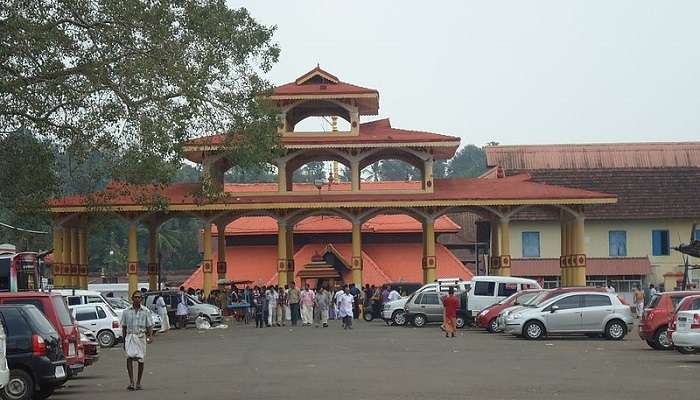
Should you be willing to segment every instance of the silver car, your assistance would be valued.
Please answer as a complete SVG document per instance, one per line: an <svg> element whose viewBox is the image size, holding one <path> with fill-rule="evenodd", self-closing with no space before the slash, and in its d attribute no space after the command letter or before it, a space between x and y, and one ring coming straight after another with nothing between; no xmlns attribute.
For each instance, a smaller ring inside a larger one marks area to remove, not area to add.
<svg viewBox="0 0 700 400"><path fill-rule="evenodd" d="M542 338L549 334L602 334L610 340L622 340L633 327L633 320L630 307L622 303L615 294L596 292L571 292L553 298L539 304L521 308L510 313L506 317L506 333L512 334L534 340Z"/></svg>

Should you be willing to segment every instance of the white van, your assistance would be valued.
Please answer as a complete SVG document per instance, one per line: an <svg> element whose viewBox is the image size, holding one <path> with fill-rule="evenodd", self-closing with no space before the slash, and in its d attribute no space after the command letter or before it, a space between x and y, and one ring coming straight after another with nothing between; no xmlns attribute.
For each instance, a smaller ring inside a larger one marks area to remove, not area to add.
<svg viewBox="0 0 700 400"><path fill-rule="evenodd" d="M523 278L504 276L476 276L472 278L471 285L467 298L467 311L474 318L481 310L502 300L519 291L529 289L541 289L541 286L535 280Z"/></svg>

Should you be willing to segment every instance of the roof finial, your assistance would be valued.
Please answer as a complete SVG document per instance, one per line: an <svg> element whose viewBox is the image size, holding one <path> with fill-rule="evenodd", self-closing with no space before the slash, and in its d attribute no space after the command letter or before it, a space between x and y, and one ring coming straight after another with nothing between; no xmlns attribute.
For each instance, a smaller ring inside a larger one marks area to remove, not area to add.
<svg viewBox="0 0 700 400"><path fill-rule="evenodd" d="M320 68L320 64L321 63L317 62L317 68Z"/></svg>

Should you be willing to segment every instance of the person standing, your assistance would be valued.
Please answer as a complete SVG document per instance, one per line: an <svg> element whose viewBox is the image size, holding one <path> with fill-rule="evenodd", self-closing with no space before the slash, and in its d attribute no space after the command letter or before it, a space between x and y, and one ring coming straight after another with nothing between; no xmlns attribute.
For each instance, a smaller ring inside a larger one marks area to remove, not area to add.
<svg viewBox="0 0 700 400"><path fill-rule="evenodd" d="M168 316L167 307L165 303L164 299L162 295L158 295L156 302L156 309L157 313L161 319L161 328L158 333L163 333L167 332L170 328L169 318Z"/></svg>
<svg viewBox="0 0 700 400"><path fill-rule="evenodd" d="M350 294L354 297L353 310L353 314L355 319L359 318L360 312L359 308L361 303L361 291L356 286L354 283L350 283L349 289Z"/></svg>
<svg viewBox="0 0 700 400"><path fill-rule="evenodd" d="M342 319L343 329L352 329L353 309L354 296L351 295L347 286L345 286L344 290L338 297L338 303L339 315Z"/></svg>
<svg viewBox="0 0 700 400"><path fill-rule="evenodd" d="M263 317L264 311L264 304L265 300L263 295L261 294L260 290L257 286L253 288L252 299L254 310L256 328L264 328L264 321Z"/></svg>
<svg viewBox="0 0 700 400"><path fill-rule="evenodd" d="M643 313L645 301L645 297L644 293L638 284L633 291L633 299L637 316L637 318L641 318Z"/></svg>
<svg viewBox="0 0 700 400"><path fill-rule="evenodd" d="M460 302L458 297L454 295L454 287L450 286L448 290L448 294L443 300L443 302L445 321L444 325L445 329L445 337L455 337L456 325L456 314L458 307L459 309Z"/></svg>
<svg viewBox="0 0 700 400"><path fill-rule="evenodd" d="M276 314L277 310L277 303L278 295L277 291L274 286L271 285L266 292L267 301L268 309L268 315L267 326L272 326L276 324L277 318Z"/></svg>
<svg viewBox="0 0 700 400"><path fill-rule="evenodd" d="M301 293L301 308L302 324L305 326L312 324L313 316L313 309L315 296L314 292L310 289L308 283L304 289Z"/></svg>
<svg viewBox="0 0 700 400"><path fill-rule="evenodd" d="M289 291L287 297L291 315L292 326L297 326L297 322L299 318L299 305L301 298L301 293L297 287L296 289L295 283L291 281Z"/></svg>
<svg viewBox="0 0 700 400"><path fill-rule="evenodd" d="M324 287L320 287L315 297L314 304L314 314L315 326L318 327L320 322L324 328L328 327L329 310L331 301L330 294Z"/></svg>
<svg viewBox="0 0 700 400"><path fill-rule="evenodd" d="M388 296L388 301L392 301L400 299L401 297L400 293L395 289L397 288L392 288Z"/></svg>
<svg viewBox="0 0 700 400"><path fill-rule="evenodd" d="M279 328L279 326L285 326L286 316L286 311L285 309L287 305L287 295L284 288L279 288L277 295L276 306L276 324Z"/></svg>
<svg viewBox="0 0 700 400"><path fill-rule="evenodd" d="M189 312L187 304L187 294L183 285L180 288L178 299L178 303L176 308L176 312L177 322L176 326L178 329L182 328L183 330L186 326L186 322L187 318Z"/></svg>
<svg viewBox="0 0 700 400"><path fill-rule="evenodd" d="M141 390L141 382L143 374L147 343L151 342L153 322L150 311L141 306L142 296L140 291L135 291L132 296L132 306L122 312L121 320L122 332L124 338L124 348L127 359L127 370L130 382L127 388L130 391L137 390ZM138 374L136 383L134 385L133 362L138 362Z"/></svg>

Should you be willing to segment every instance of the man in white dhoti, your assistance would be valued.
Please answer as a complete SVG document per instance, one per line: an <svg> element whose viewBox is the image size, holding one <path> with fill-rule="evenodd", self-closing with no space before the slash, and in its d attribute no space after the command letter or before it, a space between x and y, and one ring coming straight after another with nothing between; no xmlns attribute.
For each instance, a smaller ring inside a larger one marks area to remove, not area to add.
<svg viewBox="0 0 700 400"><path fill-rule="evenodd" d="M156 310L161 319L161 328L158 333L164 333L170 329L169 317L168 316L167 307L163 298L160 294L156 301Z"/></svg>
<svg viewBox="0 0 700 400"><path fill-rule="evenodd" d="M186 326L186 321L189 311L187 305L187 295L184 286L181 286L178 297L178 302L176 310L176 314L177 320L176 328L180 328L184 329Z"/></svg>
<svg viewBox="0 0 700 400"><path fill-rule="evenodd" d="M132 296L132 306L122 313L121 320L122 331L124 339L124 347L127 359L127 370L129 377L130 383L127 389L130 391L137 390L141 390L141 382L143 374L147 343L151 341L153 322L151 316L151 311L141 306L142 296L140 292L136 291ZM134 361L138 362L138 375L136 383L134 385L133 366Z"/></svg>
<svg viewBox="0 0 700 400"><path fill-rule="evenodd" d="M352 329L353 310L354 296L350 294L349 289L346 285L344 288L343 294L337 297L337 302L339 314L343 321L343 329Z"/></svg>

